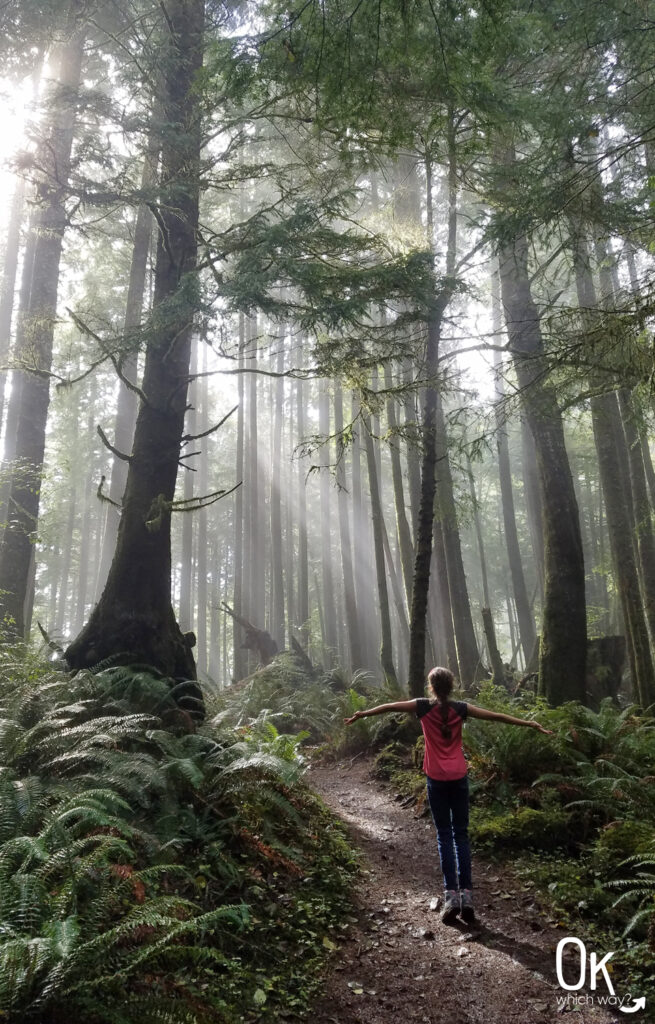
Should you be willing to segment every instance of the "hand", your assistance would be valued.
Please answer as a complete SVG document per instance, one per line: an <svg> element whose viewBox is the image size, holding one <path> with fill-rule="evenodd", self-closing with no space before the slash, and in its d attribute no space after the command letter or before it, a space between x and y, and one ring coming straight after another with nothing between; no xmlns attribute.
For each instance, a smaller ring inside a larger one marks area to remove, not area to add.
<svg viewBox="0 0 655 1024"><path fill-rule="evenodd" d="M344 719L344 724L348 725L352 723L362 717L363 717L363 711L357 711L350 717Z"/></svg>
<svg viewBox="0 0 655 1024"><path fill-rule="evenodd" d="M554 735L554 731L545 728L535 721L532 722L533 727L542 733L548 735Z"/></svg>

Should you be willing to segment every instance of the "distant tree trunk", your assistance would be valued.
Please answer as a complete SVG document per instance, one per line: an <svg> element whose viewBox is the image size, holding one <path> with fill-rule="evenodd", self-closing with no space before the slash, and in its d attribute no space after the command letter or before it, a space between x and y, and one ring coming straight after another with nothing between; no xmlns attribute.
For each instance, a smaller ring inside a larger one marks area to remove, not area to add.
<svg viewBox="0 0 655 1024"><path fill-rule="evenodd" d="M365 416L365 444L373 526L374 548L381 631L382 636L380 654L380 662L385 676L391 681L396 682L396 675L394 666L390 614L385 565L384 538L383 534L384 526L378 474L378 469L373 438L370 432L368 418Z"/></svg>
<svg viewBox="0 0 655 1024"><path fill-rule="evenodd" d="M236 474L238 487L235 493L234 580L234 610L237 615L246 617L249 610L245 607L243 599L244 563L243 553L244 521L243 482L245 478L244 441L244 373L240 372L238 378L237 438L236 443ZM233 675L236 682L246 676L246 652L241 648L240 629L236 620L232 620L233 631ZM239 342L238 367L240 371L244 369L244 346L245 342L244 315L239 313Z"/></svg>
<svg viewBox="0 0 655 1024"><path fill-rule="evenodd" d="M49 600L48 609L46 617L46 628L51 637L54 632L57 607L57 597L61 574L61 547L59 543L54 543L53 548L48 579L49 585Z"/></svg>
<svg viewBox="0 0 655 1024"><path fill-rule="evenodd" d="M285 450L284 469L281 487L284 497L284 520L285 558L284 577L286 597L286 614L288 641L291 647L293 633L293 627L296 622L296 606L295 602L296 584L294 565L297 559L297 548L295 542L293 488L292 468L293 463L294 427L293 400L290 394L288 400L285 404L287 427L285 434Z"/></svg>
<svg viewBox="0 0 655 1024"><path fill-rule="evenodd" d="M67 624L66 618L68 607L68 591L70 577L76 513L77 509L76 490L73 486L69 498L68 514L64 538L64 545L60 576L60 587L56 607L55 632L61 637Z"/></svg>
<svg viewBox="0 0 655 1024"><path fill-rule="evenodd" d="M535 572L542 608L544 603L545 575L544 527L539 474L535 444L526 416L522 412L520 419L523 487L528 524L534 561Z"/></svg>
<svg viewBox="0 0 655 1024"><path fill-rule="evenodd" d="M628 464L636 525L637 548L640 560L644 610L651 637L655 641L655 535L653 530L652 511L649 499L642 447L636 424L634 408L631 393L623 387L617 392L628 453Z"/></svg>
<svg viewBox="0 0 655 1024"><path fill-rule="evenodd" d="M425 685L425 669L428 599L432 553L433 522L435 513L437 447L437 382L442 319L451 297L451 286L445 286L438 290L435 283L427 320L427 334L425 350L425 373L426 381L421 428L422 448L420 501L414 545L415 555L410 623L409 692L412 697L423 696ZM455 271L457 219L457 188L454 121L451 116L448 139L449 150L448 187L448 234L446 264L446 276L451 278ZM432 193L432 161L426 157L427 242L430 252L434 252L434 227Z"/></svg>
<svg viewBox="0 0 655 1024"><path fill-rule="evenodd" d="M442 529L455 637L460 683L466 688L485 675L479 652L472 619L468 589L463 562L452 475L448 453L446 427L441 398L438 397L436 414L437 502Z"/></svg>
<svg viewBox="0 0 655 1024"><path fill-rule="evenodd" d="M584 563L578 508L564 438L562 418L554 389L547 381L539 314L531 293L528 266L528 249L526 237L519 234L512 243L503 244L500 253L500 274L503 303L511 350L525 413L535 445L543 516L545 576L539 675L539 690L554 704L585 699L586 661L586 620Z"/></svg>
<svg viewBox="0 0 655 1024"><path fill-rule="evenodd" d="M126 349L122 369L123 376L132 383L136 385L138 373L138 332L143 312L147 268L152 236L153 219L149 208L143 203L138 209L134 225L133 244L124 321L124 332ZM120 518L120 504L123 498L127 476L127 462L121 459L113 458L108 496L114 504L106 504L101 559L96 585L96 601L100 596L105 585L115 548ZM130 454L138 410L137 393L120 380L118 384L118 397L114 433L114 445L119 451ZM141 188L146 193L151 190L156 180L156 169L159 151L159 138L152 141L146 154L142 173Z"/></svg>
<svg viewBox="0 0 655 1024"><path fill-rule="evenodd" d="M442 524L440 520L435 517L433 525L433 555L437 596L438 624L437 636L445 656L445 664L455 675L458 671L457 654L453 624L453 619L447 571Z"/></svg>
<svg viewBox="0 0 655 1024"><path fill-rule="evenodd" d="M493 674L492 680L495 685L506 686L505 671L501 656L498 649L493 619L490 607L484 606L481 611L486 643Z"/></svg>
<svg viewBox="0 0 655 1024"><path fill-rule="evenodd" d="M41 479L43 467L54 327L56 318L60 259L67 218L66 199L76 116L76 95L79 88L83 56L84 30L72 9L66 39L58 49L58 80L52 90L50 122L37 162L43 169L37 188L38 211L31 224L35 233L30 291L27 307L20 310L15 352L15 362L28 364L35 372L21 370L19 387L12 391L8 421L16 423L14 459L16 463L10 482L7 522L0 545L0 618L7 636L20 640L25 634L25 604L28 591L33 547L39 512Z"/></svg>
<svg viewBox="0 0 655 1024"><path fill-rule="evenodd" d="M505 396L501 355L494 351L494 361L496 376L496 402L495 407L496 419L498 463L505 539L519 626L520 638L526 666L531 659L537 638L534 617L530 607L521 556L515 514L508 436L503 404ZM502 327L502 315L500 305L500 284L497 273L492 274L492 303L494 336L498 340Z"/></svg>
<svg viewBox="0 0 655 1024"><path fill-rule="evenodd" d="M645 428L640 426L640 440L642 448L642 454L648 487L651 507L655 509L655 471L653 465L647 432Z"/></svg>
<svg viewBox="0 0 655 1024"><path fill-rule="evenodd" d="M11 344L11 330L20 246L20 238L24 209L25 191L26 187L24 178L18 177L11 203L7 232L4 245L5 256L0 287L0 367L5 367L8 361ZM0 370L0 424L3 418L5 398L6 380L7 374L5 370Z"/></svg>
<svg viewBox="0 0 655 1024"><path fill-rule="evenodd" d="M284 371L284 327L277 338L277 350L276 371L280 376L276 377L274 389L273 429L271 458L270 523L271 565L271 625L270 632L281 651L285 645L285 607L282 526L281 495L281 464L282 426L284 395L284 380L281 375Z"/></svg>
<svg viewBox="0 0 655 1024"><path fill-rule="evenodd" d="M598 619L597 628L601 635L606 635L609 631L609 605L606 576L603 565L603 559L600 522L597 522L597 512L600 520L600 511L597 507L596 497L592 485L590 474L585 470L585 503L587 507L592 568L590 589L592 594L592 602L601 612Z"/></svg>
<svg viewBox="0 0 655 1024"><path fill-rule="evenodd" d="M207 508L201 508L194 514L197 518L197 542L196 565L197 591L197 667L199 672L206 673L208 668L207 618L209 610L208 591L209 570L208 565L208 539ZM203 343L202 350L201 371L203 375L196 383L200 409L196 420L199 424L199 432L204 432L210 428L209 415L208 362L208 345ZM201 497L207 495L209 490L208 453L208 437L200 441L201 450L199 455L198 480L199 493Z"/></svg>
<svg viewBox="0 0 655 1024"><path fill-rule="evenodd" d="M264 491L259 486L264 483L263 465L260 461L260 448L258 432L258 376L256 372L258 360L258 325L256 317L248 320L248 331L250 340L249 355L249 367L251 371L248 376L249 391L248 406L249 429L248 427L249 491L247 498L249 505L249 537L248 541L250 574L249 585L249 604L250 618L254 624L260 628L264 628L265 608L264 519L264 501L260 496Z"/></svg>
<svg viewBox="0 0 655 1024"><path fill-rule="evenodd" d="M599 472L604 499L614 568L627 635L627 646L635 697L647 708L655 699L655 681L646 620L641 597L633 537L633 517L628 508L626 486L621 449L625 444L616 392L593 396L590 403L595 444L598 456ZM573 254L578 303L585 318L593 317L598 304L584 232L577 223L573 223Z"/></svg>
<svg viewBox="0 0 655 1024"><path fill-rule="evenodd" d="M73 631L79 630L84 622L88 590L91 583L90 573L92 517L91 510L94 497L94 467L92 463L85 467L86 478L84 486L81 514L81 534L79 547L77 585L77 592L72 627ZM90 389L90 397L87 418L87 436L93 437L95 418L96 413L97 387L94 381Z"/></svg>
<svg viewBox="0 0 655 1024"><path fill-rule="evenodd" d="M466 455L466 468L473 518L474 527L477 543L483 595L483 607L489 608L490 603L487 564L483 536L479 504L476 491L475 482L470 456L467 450Z"/></svg>
<svg viewBox="0 0 655 1024"><path fill-rule="evenodd" d="M403 365L403 379L406 390L403 403L404 411L404 426L407 437L406 448L406 456L412 528L412 540L414 545L417 533L421 490L421 467L419 451L419 429L417 421L416 404L416 396L411 387L414 379L412 367L410 361L405 361Z"/></svg>
<svg viewBox="0 0 655 1024"><path fill-rule="evenodd" d="M298 594L297 603L302 643L306 650L309 646L309 578L308 557L307 502L305 472L303 460L298 457L297 484L298 528ZM298 379L296 383L296 400L297 434L298 442L303 442L305 435L305 390L302 379ZM299 358L302 362L302 345Z"/></svg>
<svg viewBox="0 0 655 1024"><path fill-rule="evenodd" d="M370 593L370 582L372 571L369 561L369 523L364 514L361 473L361 433L360 406L358 397L353 393L351 405L351 419L354 424L352 450L352 506L354 573L355 592L362 638L361 644L364 667L371 667L377 658L374 647Z"/></svg>
<svg viewBox="0 0 655 1024"><path fill-rule="evenodd" d="M179 623L183 631L191 631L194 627L194 613L193 584L196 577L196 569L193 544L194 522L191 513L182 513L181 554L179 595ZM189 399L186 420L186 429L193 436L201 430L197 413L197 382L195 378L197 373L197 341L193 341L191 350L190 367ZM194 490L194 468L183 462L183 499L186 504L192 502Z"/></svg>
<svg viewBox="0 0 655 1024"><path fill-rule="evenodd" d="M349 517L349 502L344 461L345 457L345 450L340 439L344 428L342 389L339 381L335 381L334 400L334 431L337 441L336 479L341 558L344 588L344 596L350 665L352 673L364 666L361 645L361 633L355 592Z"/></svg>
<svg viewBox="0 0 655 1024"><path fill-rule="evenodd" d="M386 405L387 422L392 435L389 447L391 462L397 533L403 580L408 608L411 603L414 553L410 526L407 518L399 439L397 435L398 424L395 401L390 393ZM385 386L389 393L393 383L390 364L386 363L385 368Z"/></svg>
<svg viewBox="0 0 655 1024"><path fill-rule="evenodd" d="M416 158L406 154L399 154L394 167L393 215L397 226L411 238L421 231L421 192ZM411 433L414 443L408 439L406 450L409 501L411 513L411 530L412 550L410 580L412 578L414 557L413 544L417 528L421 486L421 472L418 447L417 443L419 435L417 420L415 395L411 387L414 379L414 367L411 360L406 358L402 364L403 382L406 388L403 400L405 429ZM401 556L403 560L403 575L407 586L404 546L406 542L401 539ZM407 593L409 606L411 603L411 585Z"/></svg>
<svg viewBox="0 0 655 1024"><path fill-rule="evenodd" d="M632 537L632 524L627 513L619 450L616 441L621 425L616 395L610 393L591 399L592 419L604 497L611 549L628 641L627 645L635 696L645 709L655 700L655 682L646 621L642 604Z"/></svg>
<svg viewBox="0 0 655 1024"><path fill-rule="evenodd" d="M405 597L402 586L397 564L392 551L385 520L383 515L382 524L383 544L387 568L387 572L397 616L398 630L400 638L399 655L405 658L409 649L409 626L407 616Z"/></svg>
<svg viewBox="0 0 655 1024"><path fill-rule="evenodd" d="M336 655L338 644L336 620L336 605L332 566L331 543L330 483L329 474L330 457L329 450L330 423L329 398L326 388L322 387L318 399L319 421L319 431L324 439L320 452L320 499L321 509L320 513L321 533L321 571L323 590L323 613L324 617L327 664L332 664Z"/></svg>
<svg viewBox="0 0 655 1024"><path fill-rule="evenodd" d="M168 0L166 25L168 50L162 62L163 120L167 127L162 140L160 225L155 276L154 314L160 317L148 343L142 386L144 400L140 403L116 548L105 589L83 630L65 653L71 668L85 667L118 651L130 651L173 678L195 679L196 671L190 646L177 624L171 602L171 513L184 427L192 332L198 301L195 288L200 166L200 106L196 80L202 64L204 0Z"/></svg>

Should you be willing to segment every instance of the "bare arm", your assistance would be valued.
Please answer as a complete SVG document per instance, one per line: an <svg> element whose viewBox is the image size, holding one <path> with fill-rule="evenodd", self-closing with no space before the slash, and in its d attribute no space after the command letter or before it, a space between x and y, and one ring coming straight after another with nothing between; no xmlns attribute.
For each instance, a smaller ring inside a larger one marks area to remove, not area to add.
<svg viewBox="0 0 655 1024"><path fill-rule="evenodd" d="M534 728L545 734L552 735L554 731L543 728L538 722L532 720L522 719L503 713L496 712L475 706L467 702L468 713L471 717L488 720L492 720L504 723Z"/></svg>
<svg viewBox="0 0 655 1024"><path fill-rule="evenodd" d="M358 719L390 712L414 712L416 709L416 699L399 701L376 706L376 707L358 711L351 717L344 719L345 724L350 724Z"/></svg>

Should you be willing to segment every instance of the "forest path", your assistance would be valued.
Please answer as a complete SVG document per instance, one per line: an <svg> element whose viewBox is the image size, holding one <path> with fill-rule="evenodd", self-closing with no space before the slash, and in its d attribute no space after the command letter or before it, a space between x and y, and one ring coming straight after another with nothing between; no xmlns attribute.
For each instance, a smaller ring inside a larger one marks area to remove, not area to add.
<svg viewBox="0 0 655 1024"><path fill-rule="evenodd" d="M390 786L370 777L370 762L356 760L328 766L312 766L307 781L348 826L354 845L363 852L364 874L354 898L358 920L340 946L325 977L323 993L311 1012L312 1024L389 1024L418 1021L428 1024L551 1024L568 1019L570 1010L558 1010L558 998L567 995L557 984L555 973L555 947L566 932L554 926L535 904L528 889L501 867L474 857L473 872L477 925L442 925L438 911L430 911L430 901L442 891L436 838L430 818L417 818L414 809L401 807ZM625 1014L583 1005L569 1016L579 1024L618 1024Z"/></svg>

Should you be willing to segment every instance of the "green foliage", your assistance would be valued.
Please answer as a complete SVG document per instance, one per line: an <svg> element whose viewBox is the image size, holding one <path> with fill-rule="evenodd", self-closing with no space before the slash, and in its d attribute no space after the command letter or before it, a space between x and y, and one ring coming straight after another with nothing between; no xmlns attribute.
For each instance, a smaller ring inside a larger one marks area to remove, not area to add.
<svg viewBox="0 0 655 1024"><path fill-rule="evenodd" d="M507 851L523 849L550 850L570 845L571 840L570 819L567 814L556 808L549 808L544 810L527 807L521 807L512 812L490 816L480 816L473 814L471 822L471 834L477 846L491 850L503 850Z"/></svg>
<svg viewBox="0 0 655 1024"><path fill-rule="evenodd" d="M237 730L220 721L201 731L173 733L162 726L172 698L169 682L147 666L115 666L69 678L23 662L22 667L3 656L0 690L0 1016L9 1022L82 1020L96 1022L236 1020L255 1006L254 992L266 993L258 1013L272 1017L281 1006L301 1008L307 999L326 935L342 922L354 860L343 835L322 806L302 785L299 746L307 734L281 734L265 712Z"/></svg>

